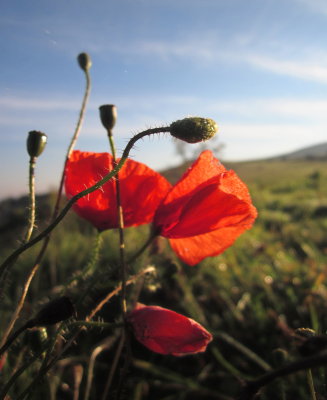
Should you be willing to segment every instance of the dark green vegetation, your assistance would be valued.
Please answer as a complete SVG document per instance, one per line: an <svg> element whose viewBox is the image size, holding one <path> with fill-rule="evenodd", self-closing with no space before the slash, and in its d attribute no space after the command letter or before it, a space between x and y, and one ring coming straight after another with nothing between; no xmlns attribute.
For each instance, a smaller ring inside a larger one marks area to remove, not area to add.
<svg viewBox="0 0 327 400"><path fill-rule="evenodd" d="M149 265L156 266L156 273L128 287L129 299L166 307L193 318L204 325L215 336L206 353L179 358L151 353L131 338L131 354L126 353L114 379L113 387L119 384L119 372L125 371L122 398L140 400L205 399L236 398L243 380L257 378L270 368L277 368L287 362L301 357L299 350L300 341L294 331L299 328L312 328L319 334L326 334L327 323L327 161L259 161L257 162L227 163L226 167L234 169L248 185L259 215L254 227L239 238L235 244L219 257L207 259L196 267L181 265L170 250L166 239L160 239L130 266L130 275ZM94 273L95 279L88 274L81 275L91 257L96 233L94 229L71 212L54 233L44 262L33 283L18 326L27 321L42 302L61 293L68 294L77 304L78 319L83 319L95 303L116 286L119 275L116 267L118 258L117 234L113 231L105 231L99 261ZM101 399L118 343L113 330L90 328L84 331L47 376L39 383L33 398L74 399L74 387L81 373L80 399L84 399L87 372L91 354L103 341L108 346L96 357L90 399ZM1 258L10 253L24 236L26 205L1 203ZM6 325L20 294L22 284L33 264L39 245L22 255L8 278L5 296L1 300L1 330ZM307 370L272 382L262 392L259 399L311 399ZM16 341L2 369L0 387L23 362L41 350L45 342L40 332L30 330ZM146 239L150 227L126 229L126 245L128 256L133 255ZM27 370L12 388L11 398L15 400L35 375L45 353ZM312 368L312 374L318 400L327 398L327 368ZM52 200L51 196L42 198L39 207L37 226L41 229L49 218ZM118 314L118 298L114 296L99 315L103 321L114 322ZM173 180L185 170L177 169L166 175ZM74 277L76 281L68 287L66 283ZM61 334L69 338L69 328ZM47 333L51 334L55 331L51 327ZM313 354L316 349L312 348L308 353Z"/></svg>

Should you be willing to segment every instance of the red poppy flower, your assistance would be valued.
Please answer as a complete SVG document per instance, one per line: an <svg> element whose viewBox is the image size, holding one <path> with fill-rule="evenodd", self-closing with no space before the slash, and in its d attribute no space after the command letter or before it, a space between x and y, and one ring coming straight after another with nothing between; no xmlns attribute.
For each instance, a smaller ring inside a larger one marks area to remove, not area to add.
<svg viewBox="0 0 327 400"><path fill-rule="evenodd" d="M124 219L124 224L126 227L135 226L151 222L156 208L171 186L165 178L145 165L141 163L128 159L122 168L119 173L121 197ZM100 153L73 151L66 167L66 171L65 188L68 199L85 189L93 185L107 174L113 167L113 157L107 153ZM113 178L99 189L80 199L74 204L73 208L78 215L86 219L101 231L106 229L117 228L118 224L116 196L116 186Z"/></svg>
<svg viewBox="0 0 327 400"><path fill-rule="evenodd" d="M205 351L208 344L212 339L212 335L199 324L192 319L186 317L171 310L156 306L146 306L142 304L138 304L136 308L129 314L128 319L132 326L136 339L149 349L154 352L162 354L171 354L175 356L180 356L189 354L193 354Z"/></svg>
<svg viewBox="0 0 327 400"><path fill-rule="evenodd" d="M257 215L256 209L252 204L246 185L240 180L234 171L227 171L223 165L214 157L211 151L204 151L174 187L169 192L156 211L153 222L155 231L160 235L168 238L173 249L184 262L192 266L209 256L216 256L232 245L236 238L251 227Z"/></svg>

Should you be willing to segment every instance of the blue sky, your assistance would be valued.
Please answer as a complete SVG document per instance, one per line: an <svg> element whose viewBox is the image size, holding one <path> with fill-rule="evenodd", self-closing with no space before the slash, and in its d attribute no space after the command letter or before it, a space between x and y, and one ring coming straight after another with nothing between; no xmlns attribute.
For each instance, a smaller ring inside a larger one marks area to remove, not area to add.
<svg viewBox="0 0 327 400"><path fill-rule="evenodd" d="M266 157L292 151L305 146L326 141L327 119L327 2L323 0L96 0L59 0L55 1L41 0L2 0L0 6L0 47L1 51L0 82L0 152L2 167L0 173L1 188L0 197L15 196L27 193L28 161L25 145L28 130L40 130L48 134L48 144L37 165L37 190L44 193L58 184L67 145L74 130L84 89L84 77L76 62L76 56L83 51L88 52L93 60L91 72L92 90L84 125L76 148L88 151L108 151L107 137L98 119L98 108L101 104L116 103L119 117L115 131L117 146L121 150L131 135L149 127L166 125L175 120L191 115L209 117L216 120L220 128L218 142L225 145L222 158L228 160L241 160ZM132 157L158 170L176 164L180 161L170 136L143 140L132 153Z"/></svg>

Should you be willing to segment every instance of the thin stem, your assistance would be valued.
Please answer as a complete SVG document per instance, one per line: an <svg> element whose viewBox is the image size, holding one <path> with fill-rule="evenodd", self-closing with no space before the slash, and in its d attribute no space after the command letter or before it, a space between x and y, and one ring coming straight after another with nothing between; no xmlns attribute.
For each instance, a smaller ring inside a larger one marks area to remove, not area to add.
<svg viewBox="0 0 327 400"><path fill-rule="evenodd" d="M90 321L102 308L112 297L119 293L122 289L122 285L119 285L111 292L100 302L98 304L89 314L86 318L86 321ZM129 285L138 280L141 276L145 275L154 271L153 267L149 266L135 275L131 277L131 278L127 280L126 285Z"/></svg>
<svg viewBox="0 0 327 400"><path fill-rule="evenodd" d="M304 358L290 363L285 365L280 368L273 371L267 373L255 380L246 382L243 388L239 397L239 400L250 400L254 399L258 391L264 386L270 383L274 380L281 377L286 376L299 371L320 366L326 364L327 360L327 351L322 351L316 355Z"/></svg>
<svg viewBox="0 0 327 400"><path fill-rule="evenodd" d="M75 327L89 327L93 328L95 327L103 329L106 328L112 329L113 328L121 327L122 325L122 323L111 323L96 321L74 321L67 326L68 328Z"/></svg>
<svg viewBox="0 0 327 400"><path fill-rule="evenodd" d="M239 380L244 379L249 379L248 375L245 374L240 371L229 362L222 354L217 347L212 347L212 352L217 361L233 376Z"/></svg>
<svg viewBox="0 0 327 400"><path fill-rule="evenodd" d="M0 351L0 358L4 353L10 346L21 333L27 329L33 326L33 324L29 321L10 336L6 342L1 346Z"/></svg>
<svg viewBox="0 0 327 400"><path fill-rule="evenodd" d="M163 127L159 128L154 128L146 130L138 134L131 138L126 147L120 160L115 168L92 186L82 191L71 198L66 204L53 222L50 223L46 229L33 239L28 242L17 249L9 256L5 260L0 266L0 277L7 269L11 267L12 262L16 260L18 256L44 238L58 225L68 212L73 205L81 198L93 192L98 189L117 174L124 164L132 148L137 141L142 138L150 135L170 131L170 127Z"/></svg>
<svg viewBox="0 0 327 400"><path fill-rule="evenodd" d="M25 236L24 243L28 242L29 241L33 231L35 222L35 171L36 157L30 157L29 168L29 213L28 228Z"/></svg>
<svg viewBox="0 0 327 400"><path fill-rule="evenodd" d="M157 236L157 235L153 230L150 235L146 241L142 246L128 261L129 264L133 263L149 246Z"/></svg>
<svg viewBox="0 0 327 400"><path fill-rule="evenodd" d="M27 243L30 239L34 228L35 220L35 206L36 208L35 199L35 173L36 157L30 157L29 168L29 210L28 227L23 243ZM23 306L27 293L30 283L35 273L33 268L32 272L27 279L24 285L22 294L15 310L12 314L10 321L3 335L0 343L0 347L4 345L12 330Z"/></svg>
<svg viewBox="0 0 327 400"><path fill-rule="evenodd" d="M122 332L118 347L116 351L114 359L109 374L105 387L102 398L100 399L105 400L106 400L116 369L125 343L125 331L123 328Z"/></svg>
<svg viewBox="0 0 327 400"><path fill-rule="evenodd" d="M37 385L39 381L55 364L62 356L66 351L75 341L80 332L83 330L83 327L79 327L76 332L74 332L70 339L66 343L56 356L54 356L52 360L49 360L48 364L42 366L34 380L28 386L20 395L16 400L21 400L25 398L33 389ZM113 291L93 309L86 319L87 323L101 310L104 305L110 298L119 293L121 289L121 284ZM154 272L154 267L148 267L146 268L130 278L126 283L128 285L133 283L141 277L146 274Z"/></svg>
<svg viewBox="0 0 327 400"><path fill-rule="evenodd" d="M115 181L116 193L117 213L119 236L119 245L121 280L122 284L121 299L121 305L123 317L125 319L127 309L126 300L126 271L125 252L124 229L124 220L122 204L121 199L121 191L120 184L119 173L117 173ZM113 136L111 130L107 130L111 150L113 159L113 167L116 167L117 163L116 151Z"/></svg>
<svg viewBox="0 0 327 400"><path fill-rule="evenodd" d="M87 102L90 94L91 89L91 85L90 76L88 70L85 71L86 85L84 95L80 111L79 116L75 130L70 143L68 147L65 160L60 183L54 208L52 219L53 221L57 217L59 210L60 203L62 196L63 189L66 172L67 163L74 148L78 138L82 125L86 109Z"/></svg>
<svg viewBox="0 0 327 400"><path fill-rule="evenodd" d="M59 211L59 207L62 195L64 181L65 177L66 165L75 145L80 132L85 113L87 103L91 88L90 76L88 70L85 71L86 82L86 86L77 124L66 154L66 158L64 163L64 167L62 172L61 179L51 220L52 222L56 220ZM42 260L50 240L50 235L48 234L45 239L36 259L34 265L29 274L25 282L22 293L17 306L14 312L1 341L0 346L4 343L11 332L15 323L19 316L22 309L31 283L41 264L41 260ZM34 174L36 158L31 156L30 160L29 179L30 207L29 227L23 244L29 242L34 227L35 219L35 174ZM12 264L9 264L7 267L11 266L19 255L19 253L16 257L12 258ZM0 267L0 278L3 270Z"/></svg>
<svg viewBox="0 0 327 400"><path fill-rule="evenodd" d="M258 365L265 371L267 372L272 370L272 367L250 349L226 333L224 332L220 332L216 334L219 337L227 343L232 346Z"/></svg>
<svg viewBox="0 0 327 400"><path fill-rule="evenodd" d="M22 373L36 361L42 354L44 350L43 348L41 351L40 351L32 357L27 360L11 377L6 384L5 384L0 393L0 400L3 400L7 398L6 396L8 392L12 386Z"/></svg>
<svg viewBox="0 0 327 400"><path fill-rule="evenodd" d="M62 290L63 292L69 288L72 284L81 279L94 272L95 267L99 259L100 250L102 245L102 236L100 231L97 231L96 238L95 236L94 244L92 248L92 252L89 259L88 263L80 273L79 275L75 276L72 277L64 286ZM81 296L79 300L79 302L88 294L86 290Z"/></svg>
<svg viewBox="0 0 327 400"><path fill-rule="evenodd" d="M317 400L315 390L313 378L311 369L309 369L306 371L307 377L307 379L310 391L311 400Z"/></svg>
<svg viewBox="0 0 327 400"><path fill-rule="evenodd" d="M95 347L91 354L88 364L88 369L87 374L86 385L84 393L84 397L83 400L88 400L90 395L93 378L95 362L96 359L99 354L104 351L107 350L113 345L117 338L117 336L109 336L111 337L105 339L105 341Z"/></svg>

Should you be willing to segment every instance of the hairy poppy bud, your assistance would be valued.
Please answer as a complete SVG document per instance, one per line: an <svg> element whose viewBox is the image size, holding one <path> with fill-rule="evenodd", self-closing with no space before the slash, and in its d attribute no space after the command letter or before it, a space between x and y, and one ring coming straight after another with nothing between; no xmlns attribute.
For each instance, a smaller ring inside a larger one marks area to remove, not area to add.
<svg viewBox="0 0 327 400"><path fill-rule="evenodd" d="M78 62L79 65L82 70L86 72L87 71L91 68L92 64L92 62L90 56L86 53L80 53L77 58Z"/></svg>
<svg viewBox="0 0 327 400"><path fill-rule="evenodd" d="M111 131L115 125L117 118L117 109L115 105L110 104L108 105L103 105L99 107L101 121L105 129L109 131Z"/></svg>
<svg viewBox="0 0 327 400"><path fill-rule="evenodd" d="M189 143L196 143L207 140L213 137L218 131L218 127L215 121L211 119L198 117L189 117L173 122L170 126L170 131L171 135L179 139Z"/></svg>
<svg viewBox="0 0 327 400"><path fill-rule="evenodd" d="M36 315L30 322L30 325L37 326L46 326L55 324L69 318L75 314L75 310L73 305L71 301L68 297L64 296L53 300L47 303Z"/></svg>
<svg viewBox="0 0 327 400"><path fill-rule="evenodd" d="M28 135L27 142L27 150L30 157L38 157L43 151L47 142L47 135L39 131L30 131Z"/></svg>

